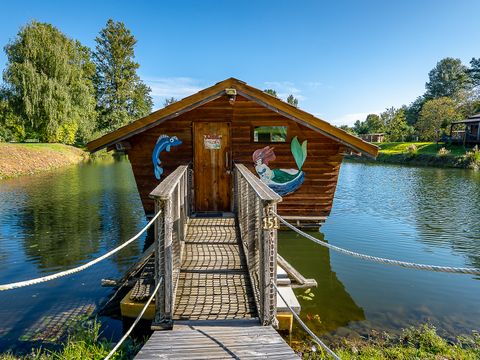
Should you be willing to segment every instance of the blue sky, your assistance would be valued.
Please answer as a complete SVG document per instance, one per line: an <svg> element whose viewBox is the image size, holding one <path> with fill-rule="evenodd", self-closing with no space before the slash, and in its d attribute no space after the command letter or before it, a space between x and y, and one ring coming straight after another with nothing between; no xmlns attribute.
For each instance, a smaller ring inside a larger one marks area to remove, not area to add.
<svg viewBox="0 0 480 360"><path fill-rule="evenodd" d="M2 46L15 37L19 27L33 19L51 23L69 36L78 39L87 46L94 47L94 39L109 17L124 22L137 38L136 57L141 66L138 73L152 89L156 107L161 107L166 95L181 98L231 76L236 77L258 88L274 88L284 97L291 93L299 98L301 108L337 125L350 124L372 112L381 112L387 107L409 103L423 93L428 73L442 57L458 57L467 65L472 57L480 57L480 2L463 0L453 1L434 0L406 1L260 1L79 1L45 1L6 1L2 3L0 18L0 42ZM4 68L6 60L3 52L0 56L0 69Z"/></svg>

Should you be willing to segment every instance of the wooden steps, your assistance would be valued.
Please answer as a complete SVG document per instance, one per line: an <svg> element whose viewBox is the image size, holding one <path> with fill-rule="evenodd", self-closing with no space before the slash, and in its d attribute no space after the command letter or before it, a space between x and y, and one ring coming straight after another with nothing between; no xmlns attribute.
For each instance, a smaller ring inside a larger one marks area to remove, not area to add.
<svg viewBox="0 0 480 360"><path fill-rule="evenodd" d="M198 321L176 322L173 331L156 331L150 338L134 359L140 360L155 359L276 359L300 359L276 331L270 326L261 326L257 319L249 320Z"/></svg>

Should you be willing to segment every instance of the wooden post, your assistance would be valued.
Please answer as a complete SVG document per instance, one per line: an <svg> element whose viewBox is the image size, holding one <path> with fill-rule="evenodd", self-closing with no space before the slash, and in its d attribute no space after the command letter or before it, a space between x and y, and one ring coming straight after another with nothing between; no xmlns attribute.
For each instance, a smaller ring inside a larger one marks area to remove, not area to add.
<svg viewBox="0 0 480 360"><path fill-rule="evenodd" d="M263 254L262 252L264 266L263 270L264 284L264 298L263 300L264 312L263 325L273 325L275 328L278 324L276 317L276 290L273 285L277 278L277 228L263 229ZM263 207L265 216L268 217L274 218L273 212L276 211L276 203L269 203Z"/></svg>
<svg viewBox="0 0 480 360"><path fill-rule="evenodd" d="M162 328L169 327L164 325L168 324L168 312L166 300L166 283L165 281L167 277L165 272L166 268L166 256L165 251L166 247L165 240L165 203L158 199L155 202L155 213L161 211L162 213L156 221L155 224L155 280L157 284L161 277L164 280L160 287L158 292L155 296L156 306L156 314L154 322L154 325Z"/></svg>

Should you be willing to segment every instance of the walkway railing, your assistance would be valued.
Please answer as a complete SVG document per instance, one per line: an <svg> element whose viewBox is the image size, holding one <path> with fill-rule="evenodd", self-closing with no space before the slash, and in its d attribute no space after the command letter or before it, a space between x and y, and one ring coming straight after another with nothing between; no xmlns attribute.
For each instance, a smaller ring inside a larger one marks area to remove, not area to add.
<svg viewBox="0 0 480 360"><path fill-rule="evenodd" d="M84 270L110 257L124 248L129 245L140 237L157 219L161 215L158 212L147 224L145 227L134 236L120 245L120 246L97 258L77 267L59 272L42 277L27 280L13 283L5 284L0 285L0 291L12 290L23 287L34 285L45 282L53 280L76 273Z"/></svg>
<svg viewBox="0 0 480 360"><path fill-rule="evenodd" d="M242 164L235 164L235 199L234 206L237 213L242 243L246 258L260 320L263 325L271 325L276 323L276 291L273 285L276 280L277 260L277 222L275 216L276 204L283 199L268 187Z"/></svg>
<svg viewBox="0 0 480 360"><path fill-rule="evenodd" d="M155 255L155 283L158 284L163 277L163 282L159 287L155 297L156 309L156 314L153 325L155 327L167 328L171 327L175 301L176 288L179 276L187 227L187 221L190 214L191 204L191 173L188 166L179 166L152 191L150 195L155 201L155 215L160 214L155 223L154 237Z"/></svg>
<svg viewBox="0 0 480 360"><path fill-rule="evenodd" d="M284 225L300 235L322 246L334 251L347 255L369 261L384 264L420 270L426 270L436 272L454 273L461 274L480 275L480 269L473 268L457 267L444 266L415 263L392 259L383 258L356 252L339 247L320 240L307 233L304 232L288 222L282 217L275 212L272 214L277 217L280 222Z"/></svg>

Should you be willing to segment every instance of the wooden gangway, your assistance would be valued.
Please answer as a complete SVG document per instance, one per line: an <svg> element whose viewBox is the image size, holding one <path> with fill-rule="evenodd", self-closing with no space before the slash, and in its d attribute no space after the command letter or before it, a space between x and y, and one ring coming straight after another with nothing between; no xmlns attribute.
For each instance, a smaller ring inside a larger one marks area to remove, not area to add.
<svg viewBox="0 0 480 360"><path fill-rule="evenodd" d="M234 216L223 218L197 218L188 220L188 228L184 250L184 256L181 267L177 287L173 320L215 320L238 319L249 319L257 317L257 313L245 257L238 237Z"/></svg>
<svg viewBox="0 0 480 360"><path fill-rule="evenodd" d="M155 318L152 325L154 333L137 355L136 359L170 359L279 358L283 359L298 358L274 328L276 324L276 300L277 238L275 217L271 216L281 198L258 179L244 165L235 165L234 190L235 197L231 213L224 213L215 217L200 217L192 212L192 173L187 166L181 166L161 182L151 194L155 201L156 214L160 213L155 223L155 281L159 289L155 296Z"/></svg>
<svg viewBox="0 0 480 360"><path fill-rule="evenodd" d="M270 326L261 326L257 318L248 320L228 320L180 322L175 324L173 331L156 331L147 342L136 356L136 360L159 359L226 359L230 358L237 359L298 359L298 357L276 331Z"/></svg>

